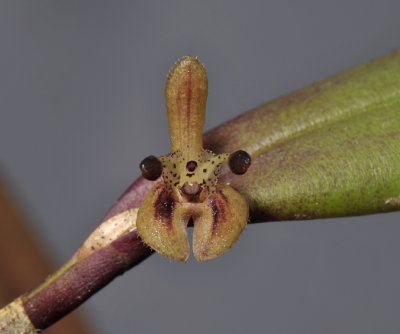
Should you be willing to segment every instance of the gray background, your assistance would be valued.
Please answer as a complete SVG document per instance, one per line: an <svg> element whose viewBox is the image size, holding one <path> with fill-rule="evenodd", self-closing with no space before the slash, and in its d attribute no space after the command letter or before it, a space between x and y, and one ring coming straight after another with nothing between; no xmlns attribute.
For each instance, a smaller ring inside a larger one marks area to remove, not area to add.
<svg viewBox="0 0 400 334"><path fill-rule="evenodd" d="M123 191L139 174L138 163L149 154L162 154L170 150L163 94L163 88L168 70L179 57L189 53L197 56L206 64L209 75L209 94L206 130L255 106L398 48L400 39L400 2L387 0L225 1L33 1L1 0L0 8L0 170L31 220L37 234L55 262L61 264L73 253ZM176 263L156 255L116 280L89 300L83 308L99 333L345 333L400 333L399 213L350 218L250 225L237 244L225 255L210 262L198 263L191 258L187 264Z"/></svg>

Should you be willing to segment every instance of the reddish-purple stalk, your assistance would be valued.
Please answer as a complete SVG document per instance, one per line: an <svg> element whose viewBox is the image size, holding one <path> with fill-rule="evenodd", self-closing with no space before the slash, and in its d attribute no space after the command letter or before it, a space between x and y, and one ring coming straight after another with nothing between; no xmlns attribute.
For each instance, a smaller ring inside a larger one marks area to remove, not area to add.
<svg viewBox="0 0 400 334"><path fill-rule="evenodd" d="M34 327L41 330L46 328L73 310L119 275L139 263L154 252L145 245L134 230L125 235L81 261L73 265L51 284L47 286L37 293L29 293L25 295L24 308ZM139 177L123 194L104 217L104 221L128 209L139 207L149 189L153 186L154 183ZM73 257L65 265L70 262Z"/></svg>
<svg viewBox="0 0 400 334"><path fill-rule="evenodd" d="M49 326L76 308L92 295L113 280L116 276L120 275L144 259L152 253L151 249L144 245L137 235L136 231L133 231L112 243L109 247L104 248L95 253L84 260L79 262L72 267L56 281L24 303L25 310L33 325L38 329L43 329Z"/></svg>

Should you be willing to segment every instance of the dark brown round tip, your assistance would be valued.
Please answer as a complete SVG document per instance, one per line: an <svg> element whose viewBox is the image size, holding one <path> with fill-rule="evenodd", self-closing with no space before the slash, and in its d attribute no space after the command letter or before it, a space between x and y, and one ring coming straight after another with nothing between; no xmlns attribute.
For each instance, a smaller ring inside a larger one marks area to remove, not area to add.
<svg viewBox="0 0 400 334"><path fill-rule="evenodd" d="M186 166L186 168L189 172L193 172L197 167L197 162L195 161L189 161Z"/></svg>
<svg viewBox="0 0 400 334"><path fill-rule="evenodd" d="M161 161L156 157L152 155L147 157L140 163L140 169L143 177L149 180L155 180L161 176L163 168Z"/></svg>
<svg viewBox="0 0 400 334"><path fill-rule="evenodd" d="M248 169L251 163L251 159L250 155L246 152L242 150L238 150L230 155L229 158L229 166L231 171L235 174L241 175L245 173Z"/></svg>

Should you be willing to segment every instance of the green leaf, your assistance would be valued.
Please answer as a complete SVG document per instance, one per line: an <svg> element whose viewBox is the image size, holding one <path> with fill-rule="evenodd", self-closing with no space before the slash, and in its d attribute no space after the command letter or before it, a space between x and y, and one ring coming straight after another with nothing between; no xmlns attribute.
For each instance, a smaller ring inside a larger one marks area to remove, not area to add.
<svg viewBox="0 0 400 334"><path fill-rule="evenodd" d="M252 154L252 166L244 176L235 176L228 171L223 178L244 195L250 203L252 221L303 219L369 214L400 209L400 50L327 79L258 107L208 132L205 137L205 146L217 152L231 152L242 148Z"/></svg>

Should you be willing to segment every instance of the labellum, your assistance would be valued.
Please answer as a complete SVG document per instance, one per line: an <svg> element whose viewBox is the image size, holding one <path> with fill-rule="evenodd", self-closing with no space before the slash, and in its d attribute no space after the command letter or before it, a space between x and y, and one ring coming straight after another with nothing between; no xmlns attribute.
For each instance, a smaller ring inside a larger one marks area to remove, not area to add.
<svg viewBox="0 0 400 334"><path fill-rule="evenodd" d="M198 261L214 258L229 250L237 240L247 224L249 212L249 207L244 197L231 187L219 181L219 175L222 164L227 163L233 173L244 174L250 166L251 158L245 151L237 151L231 154L225 153L217 155L210 151L203 149L202 131L204 125L206 102L208 91L208 80L205 68L195 57L188 55L179 60L171 70L165 86L165 93L172 149L170 155L158 157L150 156L144 159L140 165L143 177L153 181L162 175L163 180L158 182L147 195L138 212L137 221L137 232L145 243L162 255L178 261L186 261L190 253L187 235L187 225L191 219L194 225L193 244L194 255Z"/></svg>

